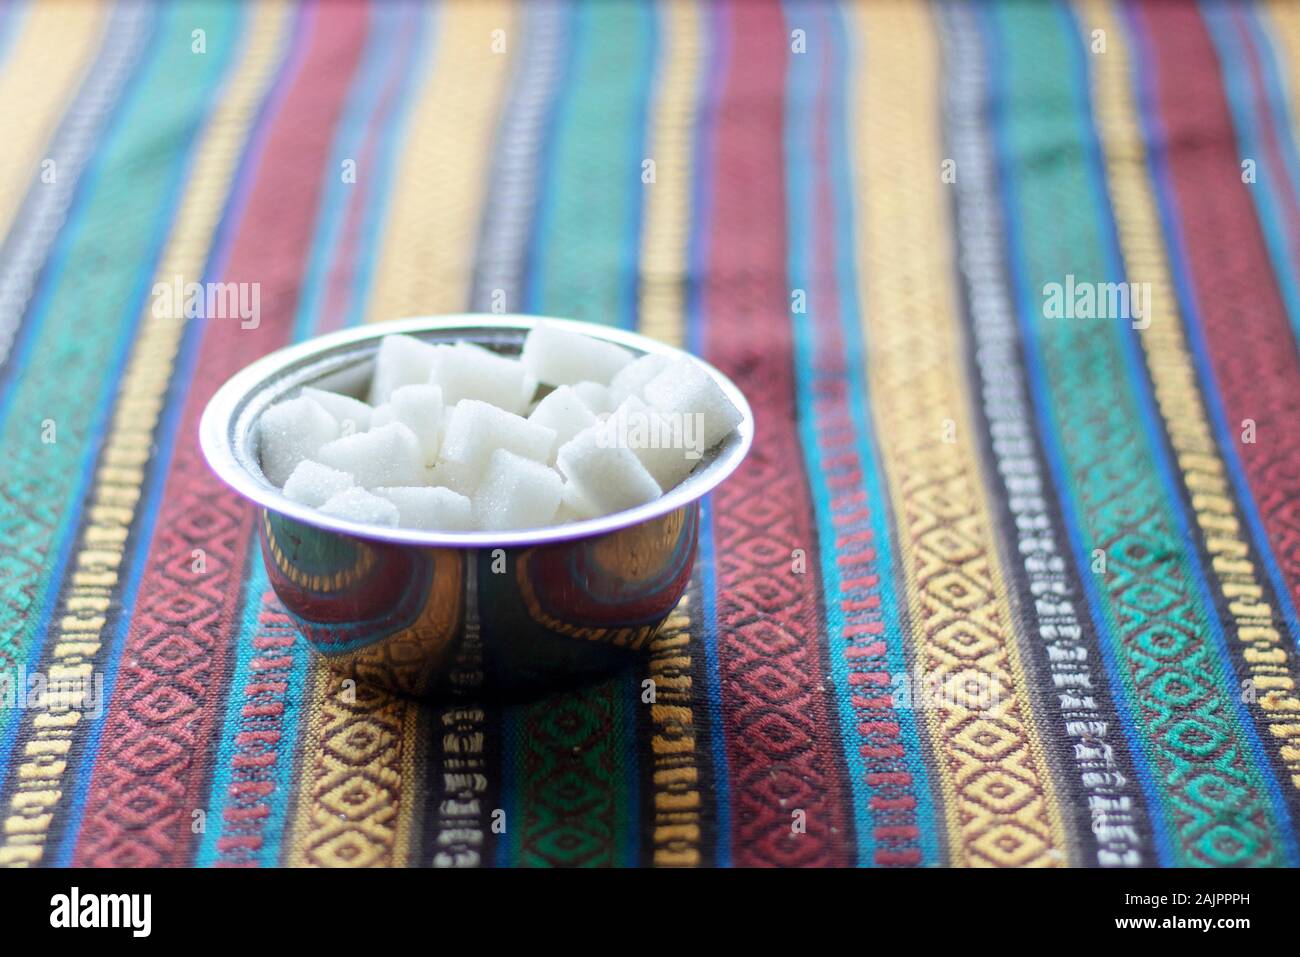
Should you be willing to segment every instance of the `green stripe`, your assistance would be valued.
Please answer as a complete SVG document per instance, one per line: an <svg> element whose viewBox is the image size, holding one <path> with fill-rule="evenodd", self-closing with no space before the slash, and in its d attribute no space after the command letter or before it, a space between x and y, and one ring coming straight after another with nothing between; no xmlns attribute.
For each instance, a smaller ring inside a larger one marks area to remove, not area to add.
<svg viewBox="0 0 1300 957"><path fill-rule="evenodd" d="M576 18L573 57L546 160L550 181L545 184L531 284L532 301L543 311L611 325L632 326L642 191L655 187L642 184L643 147L646 79L652 69L653 13L637 4L594 4L581 7Z"/></svg>
<svg viewBox="0 0 1300 957"><path fill-rule="evenodd" d="M641 172L647 80L652 67L653 14L633 5L593 4L578 11L572 59L546 159L547 167L530 283L530 307L539 312L617 325L630 325L634 309L641 199ZM636 798L628 768L630 708L627 678L619 677L573 692L553 696L522 708L519 727L519 824L516 862L526 865L607 865L628 863L638 827Z"/></svg>
<svg viewBox="0 0 1300 957"><path fill-rule="evenodd" d="M1079 522L1084 551L1104 550L1107 570L1095 582L1106 625L1104 636L1150 765L1159 812L1175 837L1171 864L1282 864L1276 820L1233 699L1233 685L1215 645L1216 619L1199 585L1199 573L1179 531L1179 517L1161 481L1160 460L1143 426L1144 416L1119 337L1135 335L1126 320L1048 318L1043 299L1046 283L1109 281L1106 248L1082 130L1090 118L1080 116L1073 81L1077 54L1058 9L1020 3L996 7L1008 94L1005 125L1014 196L1011 224L1021 232L1020 267L1025 293L1025 320L1035 328L1026 347L1045 373L1047 396L1040 395L1069 478L1062 490Z"/></svg>
<svg viewBox="0 0 1300 957"><path fill-rule="evenodd" d="M14 382L2 427L3 465L0 472L6 506L0 514L0 580L5 584L0 611L0 660L24 661L37 650L32 638L42 630L51 578L75 532L118 383L184 181L190 149L237 40L238 7L210 0L169 7L145 56L154 55L134 80L123 108L113 119L56 255L60 263L29 324L34 339L23 349L30 358ZM192 30L206 30L206 54L191 52Z"/></svg>

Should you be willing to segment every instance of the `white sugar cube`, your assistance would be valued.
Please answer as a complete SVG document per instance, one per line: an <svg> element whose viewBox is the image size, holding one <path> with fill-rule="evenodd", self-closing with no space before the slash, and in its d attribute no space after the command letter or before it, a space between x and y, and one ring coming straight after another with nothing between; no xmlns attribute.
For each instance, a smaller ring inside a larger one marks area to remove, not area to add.
<svg viewBox="0 0 1300 957"><path fill-rule="evenodd" d="M352 477L346 473L310 460L304 460L297 465L286 481L283 490L285 495L292 500L311 507L318 508L335 495L353 486Z"/></svg>
<svg viewBox="0 0 1300 957"><path fill-rule="evenodd" d="M311 387L304 387L301 391L301 395L312 399L333 416L340 425L340 435L349 435L366 431L370 428L371 408L368 404L352 397Z"/></svg>
<svg viewBox="0 0 1300 957"><path fill-rule="evenodd" d="M444 487L421 487L406 487L379 488L375 492L398 507L400 527L425 530L466 531L473 529L472 507L470 499Z"/></svg>
<svg viewBox="0 0 1300 957"><path fill-rule="evenodd" d="M587 379L606 385L618 371L632 361L632 353L617 345L577 333L566 331L547 323L540 323L526 335L521 355L522 363L540 382L552 385L573 384Z"/></svg>
<svg viewBox="0 0 1300 957"><path fill-rule="evenodd" d="M611 405L610 411L619 405L630 395L641 397L642 390L646 384L671 365L674 361L667 356L650 353L642 356L620 369L610 381L608 392Z"/></svg>
<svg viewBox="0 0 1300 957"><path fill-rule="evenodd" d="M659 412L672 415L697 417L683 427L695 429L702 437L704 449L712 448L741 423L742 415L703 367L691 358L683 357L651 379L643 388L644 401Z"/></svg>
<svg viewBox="0 0 1300 957"><path fill-rule="evenodd" d="M614 406L609 390L602 384L586 380L570 386L592 413L597 415L610 412Z"/></svg>
<svg viewBox="0 0 1300 957"><path fill-rule="evenodd" d="M426 466L432 466L436 460L443 422L443 397L440 387L424 384L400 386L392 392L389 401L375 409L372 419L372 427L381 427L392 422L400 422L412 430L418 437Z"/></svg>
<svg viewBox="0 0 1300 957"><path fill-rule="evenodd" d="M472 496L481 477L481 470L452 462L440 461L433 468L426 470L425 484L435 487L444 487L464 496Z"/></svg>
<svg viewBox="0 0 1300 957"><path fill-rule="evenodd" d="M418 438L409 428L398 421L356 435L339 438L322 446L313 458L323 464L351 475L356 483L368 489L392 486L407 486L423 484L425 476L423 455Z"/></svg>
<svg viewBox="0 0 1300 957"><path fill-rule="evenodd" d="M264 474L275 486L282 486L299 463L308 458L316 458L319 448L338 437L339 427L333 416L312 399L300 396L274 405L263 412L258 423L260 463Z"/></svg>
<svg viewBox="0 0 1300 957"><path fill-rule="evenodd" d="M556 459L559 469L574 487L575 494L591 504L598 514L603 515L640 505L659 497L662 493L658 484L630 449L611 444L601 424L584 430L559 449Z"/></svg>
<svg viewBox="0 0 1300 957"><path fill-rule="evenodd" d="M601 508L588 498L573 481L565 481L563 485L560 511L557 515L557 521L562 517L567 521L578 521L598 517L601 513Z"/></svg>
<svg viewBox="0 0 1300 957"><path fill-rule="evenodd" d="M327 514L362 523L392 527L397 527L399 520L398 507L391 502L362 488L352 487L336 494L321 506L321 511Z"/></svg>
<svg viewBox="0 0 1300 957"><path fill-rule="evenodd" d="M461 342L440 352L430 373L428 381L442 388L444 401L450 405L465 399L472 399L486 402L512 413L521 413L527 409L537 385L536 380L518 359L506 357L473 343Z"/></svg>
<svg viewBox="0 0 1300 957"><path fill-rule="evenodd" d="M676 486L694 469L706 449L700 427L700 420L691 416L667 415L652 408L634 394L627 397L602 425L612 443L630 448L662 489L667 490Z"/></svg>
<svg viewBox="0 0 1300 957"><path fill-rule="evenodd" d="M548 460L553 463L558 446L566 442L579 432L597 422L596 417L582 401L574 390L568 386L559 386L540 401L535 410L528 416L528 421L552 429L556 434L556 441Z"/></svg>
<svg viewBox="0 0 1300 957"><path fill-rule="evenodd" d="M436 346L407 335L389 335L382 339L376 356L369 397L370 405L378 405L388 401L393 391L400 386L427 383L432 369L441 351L448 350L447 346Z"/></svg>
<svg viewBox="0 0 1300 957"><path fill-rule="evenodd" d="M544 464L548 462L556 440L555 430L530 421L482 401L466 399L459 402L448 419L440 453L439 465L450 462L461 469L460 485L475 487L483 474L494 451L500 448Z"/></svg>
<svg viewBox="0 0 1300 957"><path fill-rule="evenodd" d="M552 524L561 525L584 520L584 516L580 515L574 511L562 500Z"/></svg>
<svg viewBox="0 0 1300 957"><path fill-rule="evenodd" d="M561 501L562 483L559 475L548 466L503 449L499 449L492 453L485 475L473 498L473 513L477 527L486 530L515 530L541 527L552 524Z"/></svg>

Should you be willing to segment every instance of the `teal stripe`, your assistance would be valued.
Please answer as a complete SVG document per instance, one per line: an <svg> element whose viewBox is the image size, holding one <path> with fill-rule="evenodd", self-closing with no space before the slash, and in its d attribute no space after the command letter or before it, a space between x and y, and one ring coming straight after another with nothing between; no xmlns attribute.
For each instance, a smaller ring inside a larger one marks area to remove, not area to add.
<svg viewBox="0 0 1300 957"><path fill-rule="evenodd" d="M1061 492L1083 524L1074 530L1085 550L1104 548L1109 566L1100 594L1107 643L1118 660L1121 690L1134 714L1157 784L1157 807L1178 837L1173 850L1177 863L1280 863L1284 821L1269 794L1277 790L1248 723L1237 706L1222 632L1198 564L1185 548L1189 536L1134 337L1126 321L1047 318L1038 291L1073 274L1078 283L1119 280L1121 269L1104 213L1108 208L1087 112L1086 75L1072 22L1054 7L1016 4L996 8L1010 97L1003 131L1015 169L1008 179L1012 205L1008 228L1019 235L1016 260L1029 362L1035 367L1053 444L1058 440L1069 473Z"/></svg>
<svg viewBox="0 0 1300 957"><path fill-rule="evenodd" d="M1166 498L1170 504L1174 533L1184 545L1184 560L1190 572L1190 585L1204 615L1210 623L1210 648L1222 677L1221 695L1235 719L1240 741L1271 806L1281 853L1293 867L1300 859L1288 805L1282 794L1281 783L1263 743L1258 726L1239 689L1242 678L1236 670L1228 643L1229 638L1216 609L1215 596L1197 550L1193 545L1198 525L1160 419L1159 410L1136 333L1120 336L1131 381L1141 407L1145 429ZM1086 64L1081 43L1082 29L1067 6L1059 7L1064 33L1072 39L1073 68L1080 79L1076 101L1080 113L1090 178L1102 226L1103 252L1108 277L1116 281L1127 279L1114 214L1110 205L1100 139L1092 119L1092 105Z"/></svg>
<svg viewBox="0 0 1300 957"><path fill-rule="evenodd" d="M7 558L21 563L8 580L7 601L0 608L0 654L37 655L57 586L78 528L100 442L111 416L116 392L193 157L192 147L239 40L240 9L204 0L169 7L156 37L157 56L144 67L107 131L102 149L84 180L76 203L43 279L12 365L24 373L9 380L3 401L1 442L6 451L2 475L5 499L16 511L3 516ZM192 54L190 34L198 23L207 30L207 53ZM42 441L46 423L53 423L55 442Z"/></svg>
<svg viewBox="0 0 1300 957"><path fill-rule="evenodd" d="M634 325L640 217L644 191L655 187L642 184L642 162L646 159L645 140L648 80L653 74L655 18L648 5L592 4L581 6L576 18L573 56L546 165L549 175L539 213L535 257L527 302L538 311L625 327Z"/></svg>
<svg viewBox="0 0 1300 957"><path fill-rule="evenodd" d="M641 179L657 25L653 10L646 5L587 4L577 11L573 54L558 105L556 124L548 143L542 201L534 231L534 254L527 301L531 310L621 326L634 326L641 212L645 188ZM639 758L628 733L640 697L619 677L560 697L523 707L509 707L503 716L505 799L515 808L497 860L503 863L543 864L549 861L598 860L609 864L638 864L640 851ZM552 809L568 804L609 803L613 821L610 833L598 837L577 826L568 832L572 846L550 833L545 847L528 844L529 834L540 840L554 829L559 834L567 833L565 816ZM595 737L600 743L582 755L535 752L532 759L521 763L522 751L536 745L526 731L532 722L575 741ZM583 729L561 728L547 723L561 705L583 723ZM554 777L553 762L582 761L571 778ZM549 789L543 800L530 799L530 788ZM581 798L569 796L569 788L581 788Z"/></svg>
<svg viewBox="0 0 1300 957"><path fill-rule="evenodd" d="M19 323L30 305L33 291L29 283L36 283L44 266L55 252L60 227L67 219L67 206L76 197L76 181L94 154L95 143L124 98L124 92L153 34L154 20L149 10L124 9L115 11L106 28L104 43L114 48L112 57L103 48L85 78L51 146L51 154L57 156L63 182L54 184L53 191L46 183L33 186L45 205L32 210L25 208L17 228L8 241L11 245L22 246L22 233L45 233L45 240L31 240L38 247L15 253L19 258L11 275L0 278L0 283L8 286L10 296L23 300L8 303L9 309L0 310L0 324ZM14 720L0 734L0 777L8 777L14 739L26 721ZM45 632L42 628L26 653L28 663L40 660ZM68 529L56 564L63 568L67 554L76 540L75 529ZM16 547L11 553L0 549L0 579L13 580L5 567L19 551ZM28 564L22 572L29 578L36 570ZM0 352L8 354L8 344L0 342ZM13 510L6 509L1 515L10 515ZM0 657L0 670L4 669L4 659ZM0 539L11 540L0 531Z"/></svg>

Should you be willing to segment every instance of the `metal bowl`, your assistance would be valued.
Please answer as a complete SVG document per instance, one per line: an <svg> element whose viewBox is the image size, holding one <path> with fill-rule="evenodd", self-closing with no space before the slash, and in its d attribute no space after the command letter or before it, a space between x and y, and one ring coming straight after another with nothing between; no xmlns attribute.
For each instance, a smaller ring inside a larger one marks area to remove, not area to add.
<svg viewBox="0 0 1300 957"><path fill-rule="evenodd" d="M241 370L218 390L204 411L199 438L207 461L221 479L259 508L257 525L270 584L304 637L335 669L354 679L409 695L530 691L580 681L618 669L648 643L686 590L697 550L701 498L737 468L752 444L754 423L748 403L735 385L714 367L701 363L743 415L740 426L700 462L684 482L649 504L597 519L529 531L452 533L391 529L328 516L287 498L263 476L258 459L256 422L263 411L309 385L364 397L380 338L398 332L432 342L471 341L505 354L518 354L525 335L542 317L469 314L396 320L337 332L274 352ZM561 328L624 346L637 354L682 355L680 350L623 330L569 320L545 319Z"/></svg>

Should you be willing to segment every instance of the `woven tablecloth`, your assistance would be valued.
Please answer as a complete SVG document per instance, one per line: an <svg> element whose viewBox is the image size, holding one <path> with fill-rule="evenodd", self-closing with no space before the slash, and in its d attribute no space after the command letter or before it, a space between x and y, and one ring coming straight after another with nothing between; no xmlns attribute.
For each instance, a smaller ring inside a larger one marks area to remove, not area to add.
<svg viewBox="0 0 1300 957"><path fill-rule="evenodd" d="M867 3L418 3L28 2L0 6L0 667L8 676L0 722L0 863L8 865L1032 865L1295 865L1300 859L1300 625L1300 3ZM747 392L758 423L751 459L705 503L699 559L686 597L635 667L602 682L521 703L436 705L346 688L303 644L268 586L248 504L221 486L196 447L197 418L218 384L256 357L321 332L372 320L469 310L544 313L630 327L706 356ZM179 319L161 302L194 281L257 294L249 313Z"/></svg>

